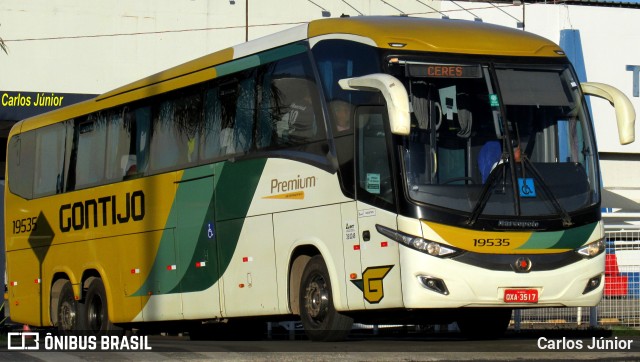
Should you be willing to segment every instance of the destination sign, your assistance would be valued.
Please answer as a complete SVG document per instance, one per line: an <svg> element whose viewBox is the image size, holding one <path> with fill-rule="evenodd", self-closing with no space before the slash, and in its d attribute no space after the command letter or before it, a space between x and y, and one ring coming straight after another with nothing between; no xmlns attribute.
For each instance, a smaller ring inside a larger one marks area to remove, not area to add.
<svg viewBox="0 0 640 362"><path fill-rule="evenodd" d="M408 64L408 70L409 76L416 77L441 78L482 78L481 66L477 65L466 65L444 64L427 64L429 63L417 64Z"/></svg>

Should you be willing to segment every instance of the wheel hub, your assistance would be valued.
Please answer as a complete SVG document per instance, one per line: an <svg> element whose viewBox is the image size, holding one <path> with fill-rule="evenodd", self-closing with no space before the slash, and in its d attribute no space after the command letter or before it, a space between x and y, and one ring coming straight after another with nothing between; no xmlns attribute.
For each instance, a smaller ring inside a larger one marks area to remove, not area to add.
<svg viewBox="0 0 640 362"><path fill-rule="evenodd" d="M63 330L68 331L72 330L75 324L76 314L75 309L69 302L63 301L60 307L59 320L59 324Z"/></svg>
<svg viewBox="0 0 640 362"><path fill-rule="evenodd" d="M306 290L305 305L307 312L307 314L316 320L322 320L326 316L329 305L329 297L328 299L329 292L326 283L322 277L318 276L312 280Z"/></svg>

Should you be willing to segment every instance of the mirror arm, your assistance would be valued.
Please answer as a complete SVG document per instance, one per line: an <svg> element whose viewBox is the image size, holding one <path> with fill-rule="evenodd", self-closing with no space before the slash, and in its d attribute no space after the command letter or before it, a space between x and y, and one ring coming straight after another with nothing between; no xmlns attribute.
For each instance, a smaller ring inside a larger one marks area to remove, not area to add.
<svg viewBox="0 0 640 362"><path fill-rule="evenodd" d="M593 82L585 82L580 84L584 95L590 95L605 99L609 101L614 106L616 115L620 144L625 145L634 142L635 138L635 109L626 95L616 88L606 84Z"/></svg>
<svg viewBox="0 0 640 362"><path fill-rule="evenodd" d="M359 77L341 79L338 82L342 89L347 90L374 91L380 91L385 99L387 106L391 128L391 133L399 135L409 135L410 131L410 116L408 96L406 89L400 80L388 74L380 73L376 73Z"/></svg>

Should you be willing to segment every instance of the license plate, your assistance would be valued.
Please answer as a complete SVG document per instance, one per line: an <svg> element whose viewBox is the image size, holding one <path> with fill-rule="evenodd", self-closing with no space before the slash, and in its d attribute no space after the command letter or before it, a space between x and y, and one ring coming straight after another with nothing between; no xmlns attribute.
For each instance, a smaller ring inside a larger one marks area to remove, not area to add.
<svg viewBox="0 0 640 362"><path fill-rule="evenodd" d="M538 303L538 289L506 289L504 295L504 303Z"/></svg>

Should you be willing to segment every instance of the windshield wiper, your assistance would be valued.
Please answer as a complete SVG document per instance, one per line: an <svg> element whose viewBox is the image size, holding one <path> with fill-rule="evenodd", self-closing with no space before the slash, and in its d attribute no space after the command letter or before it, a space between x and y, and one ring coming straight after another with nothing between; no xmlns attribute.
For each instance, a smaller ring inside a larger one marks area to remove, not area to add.
<svg viewBox="0 0 640 362"><path fill-rule="evenodd" d="M571 217L566 210L560 203L546 183L541 175L526 155L522 155L521 159L522 163L523 171L526 172L525 170L528 169L536 180L537 180L540 187L544 193L555 209L561 217L563 226L567 227L573 225Z"/></svg>
<svg viewBox="0 0 640 362"><path fill-rule="evenodd" d="M503 153L498 163L489 174L472 211L466 222L469 226L473 226L486 206L490 196L490 192L495 186L500 179L506 181L505 176L506 169L508 162L508 153Z"/></svg>
<svg viewBox="0 0 640 362"><path fill-rule="evenodd" d="M499 180L505 180L505 173L508 161L508 154L503 154L497 166L490 173L483 187L472 212L466 222L470 226L474 225L486 206L490 196L490 192L495 186ZM538 184L547 198L561 217L563 226L567 227L573 225L572 218L566 210L560 203L546 183L541 175L529 159L523 155L521 161L523 169L529 170L533 177L538 183Z"/></svg>

